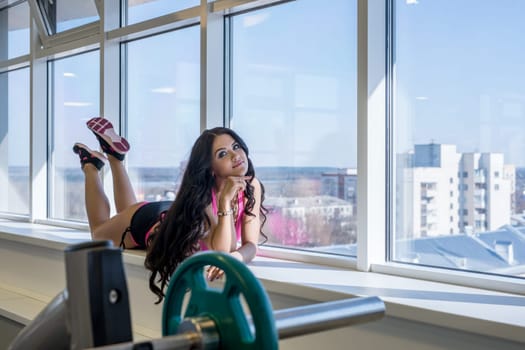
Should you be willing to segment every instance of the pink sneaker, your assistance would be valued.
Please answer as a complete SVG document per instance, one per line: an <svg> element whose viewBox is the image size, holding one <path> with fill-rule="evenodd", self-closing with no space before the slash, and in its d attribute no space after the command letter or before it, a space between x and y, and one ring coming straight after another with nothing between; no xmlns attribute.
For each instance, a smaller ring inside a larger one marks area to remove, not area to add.
<svg viewBox="0 0 525 350"><path fill-rule="evenodd" d="M124 160L125 154L130 150L130 146L127 140L116 133L111 122L107 118L96 117L91 119L86 123L88 128L94 133L98 140L103 151L107 154L111 155L120 160Z"/></svg>

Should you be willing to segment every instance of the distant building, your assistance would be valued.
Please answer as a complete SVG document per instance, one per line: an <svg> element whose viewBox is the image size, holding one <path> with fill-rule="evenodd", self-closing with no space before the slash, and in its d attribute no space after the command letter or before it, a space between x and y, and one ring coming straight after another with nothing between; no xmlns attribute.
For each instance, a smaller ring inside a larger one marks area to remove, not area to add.
<svg viewBox="0 0 525 350"><path fill-rule="evenodd" d="M517 228L506 225L497 230L467 235L460 234L451 236L431 237L396 241L396 252L394 260L427 265L476 271L517 275L525 275L525 227Z"/></svg>
<svg viewBox="0 0 525 350"><path fill-rule="evenodd" d="M343 169L338 169L335 171L321 173L322 181L322 193L336 197L350 203L354 209L353 215L356 215L357 199L356 200L357 188L357 169L353 168L347 168Z"/></svg>
<svg viewBox="0 0 525 350"><path fill-rule="evenodd" d="M330 196L309 196L305 197L268 197L265 201L265 206L269 211L267 226L267 231L270 237L270 242L287 245L309 247L329 246L339 244L352 243L356 241L356 230L354 212L352 204L336 197Z"/></svg>
<svg viewBox="0 0 525 350"><path fill-rule="evenodd" d="M503 178L509 181L510 183L510 187L511 195L510 202L511 212L512 214L516 214L518 213L517 202L517 194L516 192L517 188L516 169L515 165L507 164L505 164L503 168Z"/></svg>
<svg viewBox="0 0 525 350"><path fill-rule="evenodd" d="M278 210L285 217L297 219L305 221L308 215L315 215L325 221L331 220L336 217L344 218L348 218L352 217L353 210L353 206L347 202L332 196L311 196L309 197L268 197L265 201L265 206L274 210Z"/></svg>
<svg viewBox="0 0 525 350"><path fill-rule="evenodd" d="M455 145L433 144L415 145L413 152L399 155L396 172L396 224L397 239L437 236L459 233L473 233L496 229L511 222L511 216L514 205L515 170L513 166L504 164L503 153L457 153Z"/></svg>
<svg viewBox="0 0 525 350"><path fill-rule="evenodd" d="M525 227L514 227L507 225L495 231L488 231L471 235L461 234L436 237L426 237L411 239L400 239L395 242L393 260L408 263L464 270L503 274L525 277ZM357 256L357 244L343 244L316 248L325 252Z"/></svg>

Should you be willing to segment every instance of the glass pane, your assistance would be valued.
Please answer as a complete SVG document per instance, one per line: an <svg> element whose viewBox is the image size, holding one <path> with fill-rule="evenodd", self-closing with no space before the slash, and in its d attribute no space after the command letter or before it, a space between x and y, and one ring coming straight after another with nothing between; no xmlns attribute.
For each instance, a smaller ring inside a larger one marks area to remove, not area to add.
<svg viewBox="0 0 525 350"><path fill-rule="evenodd" d="M356 98L356 1L341 0L331 1L329 7L323 1L307 0L287 3L232 17L232 106L231 125L247 142L258 176L266 189L265 206L272 210L263 232L269 235L269 244L349 255L356 255L356 187L357 183Z"/></svg>
<svg viewBox="0 0 525 350"><path fill-rule="evenodd" d="M29 54L29 7L26 1L15 6L3 8L0 12L0 61L10 59Z"/></svg>
<svg viewBox="0 0 525 350"><path fill-rule="evenodd" d="M99 114L99 51L91 52L54 61L50 63L52 84L51 91L52 101L52 128L50 136L50 154L52 158L52 166L50 170L51 194L50 217L56 219L79 220L83 221L87 219L85 211L84 190L84 177L80 167L78 156L72 152L72 148L75 142L81 142L93 149L98 149L98 144L94 136L87 128L85 124L87 120Z"/></svg>
<svg viewBox="0 0 525 350"><path fill-rule="evenodd" d="M94 0L37 0L41 12L48 27L49 34L55 34L90 23L95 22L99 20L98 12L95 5Z"/></svg>
<svg viewBox="0 0 525 350"><path fill-rule="evenodd" d="M127 0L127 23L132 24L140 22L174 12L197 6L200 4L200 0L176 0L178 1L170 0Z"/></svg>
<svg viewBox="0 0 525 350"><path fill-rule="evenodd" d="M395 107L394 111L395 175L395 213L393 258L398 261L450 268L525 276L525 228L524 223L525 195L525 87L522 82L525 71L525 39L522 34L525 29L521 14L525 12L525 2L518 0L486 1L396 1L395 36Z"/></svg>
<svg viewBox="0 0 525 350"><path fill-rule="evenodd" d="M127 48L127 101L128 139L132 148L127 157L127 163L131 180L137 195L137 199L152 201L164 199L173 199L176 191L176 183L181 180L180 171L182 163L188 158L190 149L200 132L200 61L199 26L193 26L188 28L128 43Z"/></svg>
<svg viewBox="0 0 525 350"><path fill-rule="evenodd" d="M0 199L0 212L8 212L14 214L29 214L29 135L29 108L30 104L29 91L29 67L18 70L0 74L0 90L8 92L0 96L0 186L3 190Z"/></svg>

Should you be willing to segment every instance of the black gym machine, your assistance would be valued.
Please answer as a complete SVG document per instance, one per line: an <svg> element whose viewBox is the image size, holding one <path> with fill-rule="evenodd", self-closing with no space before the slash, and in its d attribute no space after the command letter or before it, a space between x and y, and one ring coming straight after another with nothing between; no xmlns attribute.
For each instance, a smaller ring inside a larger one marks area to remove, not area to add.
<svg viewBox="0 0 525 350"><path fill-rule="evenodd" d="M271 303L262 285L245 264L224 253L214 252L200 252L185 260L177 269L170 281L163 306L162 325L162 338L145 341L133 342L128 292L120 248L114 247L110 241L93 241L70 246L65 249L66 288L53 299L18 335L10 345L9 350L42 349L152 350L205 349L266 349L271 350L278 349L278 340L341 327L378 320L384 316L385 304L377 297L359 297L273 311ZM224 271L225 279L223 289L207 283L204 271L206 266L216 266Z"/></svg>

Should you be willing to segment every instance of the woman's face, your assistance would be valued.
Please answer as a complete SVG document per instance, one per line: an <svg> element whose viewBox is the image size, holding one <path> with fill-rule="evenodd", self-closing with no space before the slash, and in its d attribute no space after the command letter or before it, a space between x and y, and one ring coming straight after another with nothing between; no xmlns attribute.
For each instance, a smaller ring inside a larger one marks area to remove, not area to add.
<svg viewBox="0 0 525 350"><path fill-rule="evenodd" d="M239 143L234 140L229 134L223 134L215 137L212 147L212 170L216 177L224 178L230 176L244 176L248 170L248 162L247 157L244 151L241 147Z"/></svg>

